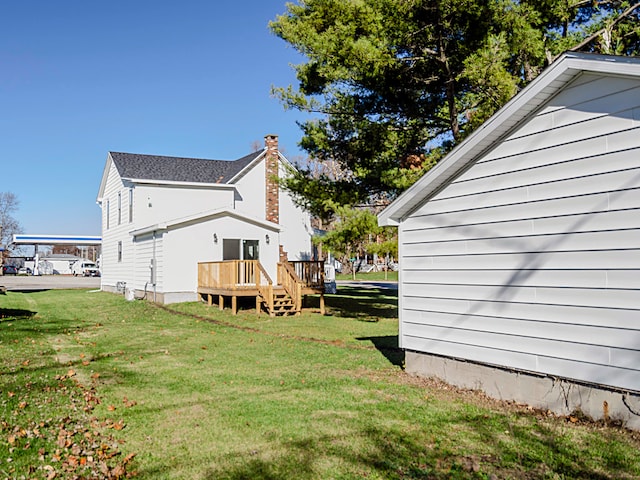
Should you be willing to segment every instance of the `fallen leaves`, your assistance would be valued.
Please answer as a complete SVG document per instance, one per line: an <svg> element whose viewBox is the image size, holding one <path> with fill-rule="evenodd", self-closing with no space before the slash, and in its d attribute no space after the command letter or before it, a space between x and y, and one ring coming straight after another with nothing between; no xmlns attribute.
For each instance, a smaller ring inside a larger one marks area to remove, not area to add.
<svg viewBox="0 0 640 480"><path fill-rule="evenodd" d="M76 373L73 369L69 369L66 375L57 375L56 374L55 379L59 381L63 381L69 378L75 377Z"/></svg>
<svg viewBox="0 0 640 480"><path fill-rule="evenodd" d="M123 418L111 418L101 419L91 415L101 401L97 393L98 374L91 375L91 385L82 385L73 369L69 369L65 375L55 375L55 384L50 382L36 390L30 383L17 393L12 391L7 392L8 401L13 403L13 414L0 421L0 443L3 439L11 457L2 459L6 465L11 464L5 472L13 478L97 478L110 480L127 478L133 475L130 469L130 463L136 454L130 453L124 457L120 449L124 442L114 436L127 427ZM66 417L34 420L43 404L56 404L60 410L69 412ZM138 403L125 397L122 402L125 408L131 408ZM116 406L110 404L105 410L115 412ZM20 468L27 469L19 473Z"/></svg>
<svg viewBox="0 0 640 480"><path fill-rule="evenodd" d="M123 420L122 419L115 421L108 419L106 423L106 427L112 429L119 431L123 429L124 429L125 425Z"/></svg>

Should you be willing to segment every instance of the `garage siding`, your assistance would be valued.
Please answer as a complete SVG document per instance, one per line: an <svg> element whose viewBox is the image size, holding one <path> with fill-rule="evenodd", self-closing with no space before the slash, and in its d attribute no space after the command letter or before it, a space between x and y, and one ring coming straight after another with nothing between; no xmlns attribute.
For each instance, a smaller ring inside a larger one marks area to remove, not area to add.
<svg viewBox="0 0 640 480"><path fill-rule="evenodd" d="M529 121L408 217L399 227L402 270L400 292L402 348L500 365L640 391L640 166L640 86L635 79L583 75L556 96Z"/></svg>

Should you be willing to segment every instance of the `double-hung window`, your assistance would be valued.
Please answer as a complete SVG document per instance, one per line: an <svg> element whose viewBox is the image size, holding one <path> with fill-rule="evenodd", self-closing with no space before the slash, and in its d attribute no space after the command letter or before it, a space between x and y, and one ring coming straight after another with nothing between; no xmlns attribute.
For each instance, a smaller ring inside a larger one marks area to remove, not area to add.
<svg viewBox="0 0 640 480"><path fill-rule="evenodd" d="M118 216L118 225L122 224L121 223L122 217L122 197L121 192L118 192L117 202Z"/></svg>
<svg viewBox="0 0 640 480"><path fill-rule="evenodd" d="M128 207L129 223L133 223L133 188L128 189Z"/></svg>

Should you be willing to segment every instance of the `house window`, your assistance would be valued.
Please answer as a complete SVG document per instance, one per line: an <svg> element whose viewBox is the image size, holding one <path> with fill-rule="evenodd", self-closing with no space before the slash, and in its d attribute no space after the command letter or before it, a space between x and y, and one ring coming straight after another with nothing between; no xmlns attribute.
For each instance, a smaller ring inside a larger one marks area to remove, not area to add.
<svg viewBox="0 0 640 480"><path fill-rule="evenodd" d="M118 241L117 261L120 262L122 261L122 241Z"/></svg>
<svg viewBox="0 0 640 480"><path fill-rule="evenodd" d="M120 225L122 216L121 214L122 212L122 197L121 192L118 192L117 202L118 216L118 225Z"/></svg>
<svg viewBox="0 0 640 480"><path fill-rule="evenodd" d="M106 204L106 221L105 219L106 225L106 229L109 229L110 225L109 216L110 218L110 201L111 200L107 199Z"/></svg>
<svg viewBox="0 0 640 480"><path fill-rule="evenodd" d="M133 190L131 187L128 192L128 201L129 199L128 205L129 223L133 223Z"/></svg>
<svg viewBox="0 0 640 480"><path fill-rule="evenodd" d="M237 260L241 259L240 256L240 239L223 239L223 260Z"/></svg>
<svg viewBox="0 0 640 480"><path fill-rule="evenodd" d="M242 240L243 256L243 260L259 260L259 240Z"/></svg>
<svg viewBox="0 0 640 480"><path fill-rule="evenodd" d="M223 239L223 260L243 260L247 261L254 260L259 260L259 240ZM246 285L253 284L257 281L256 272L245 263L244 268L237 269L235 283L239 285Z"/></svg>
<svg viewBox="0 0 640 480"><path fill-rule="evenodd" d="M259 260L259 240L254 240L228 239L223 239L223 260Z"/></svg>

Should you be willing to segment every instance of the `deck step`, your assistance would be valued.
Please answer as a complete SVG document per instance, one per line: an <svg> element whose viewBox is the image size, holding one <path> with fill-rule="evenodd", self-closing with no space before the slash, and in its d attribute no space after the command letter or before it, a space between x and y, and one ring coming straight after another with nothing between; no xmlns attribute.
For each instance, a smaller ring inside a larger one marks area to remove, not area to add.
<svg viewBox="0 0 640 480"><path fill-rule="evenodd" d="M269 310L268 302L263 297L263 304L270 315L275 316L285 316L297 313L293 299L289 295L284 289L279 289L274 292L273 305L273 311Z"/></svg>

